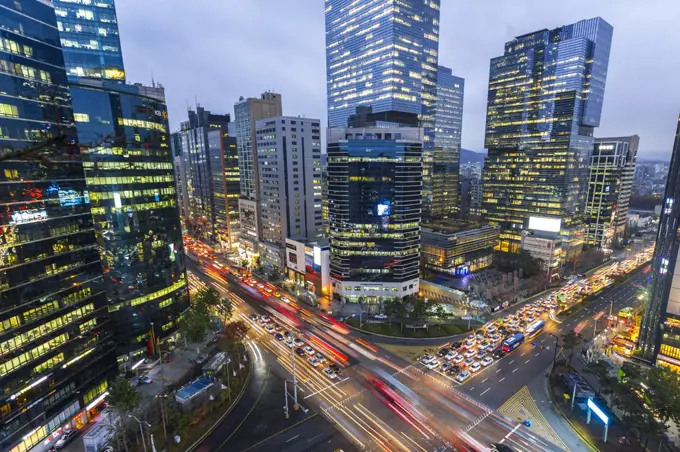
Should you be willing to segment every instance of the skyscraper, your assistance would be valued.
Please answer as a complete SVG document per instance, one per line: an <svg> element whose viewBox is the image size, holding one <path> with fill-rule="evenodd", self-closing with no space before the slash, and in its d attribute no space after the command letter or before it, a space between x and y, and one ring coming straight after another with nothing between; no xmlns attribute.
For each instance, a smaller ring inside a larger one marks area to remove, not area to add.
<svg viewBox="0 0 680 452"><path fill-rule="evenodd" d="M120 357L147 353L146 341L153 322L156 338L166 338L177 330L178 315L189 307L181 229L175 191L171 148L169 141L167 113L163 88L131 85L109 81L83 78L71 85L74 114L77 125L78 140L85 158L84 167L97 240L104 270L104 277L110 315L114 321L117 352Z"/></svg>
<svg viewBox="0 0 680 452"><path fill-rule="evenodd" d="M214 128L207 133L212 185L212 209L215 239L223 251L235 251L237 246L240 228L238 217L238 200L240 196L240 183L238 163L237 143L236 138L230 135L227 126L219 129Z"/></svg>
<svg viewBox="0 0 680 452"><path fill-rule="evenodd" d="M354 114L357 106L371 106L374 113L384 113L388 119L390 112L403 112L417 115L425 129L425 152L432 152L434 144L434 112L436 100L440 4L439 0L370 0L359 2L352 0L325 0L327 94L328 98L328 127L346 127L349 116Z"/></svg>
<svg viewBox="0 0 680 452"><path fill-rule="evenodd" d="M389 300L399 300L419 292L419 256L422 195L421 188L423 131L420 127L361 127L328 129L328 183L329 227L331 251L331 277L333 296L347 302L377 304Z"/></svg>
<svg viewBox="0 0 680 452"><path fill-rule="evenodd" d="M58 26L68 77L87 77L112 80L125 81L125 73L116 15L115 0L79 1L67 0L52 0L55 6Z"/></svg>
<svg viewBox="0 0 680 452"><path fill-rule="evenodd" d="M586 224L586 243L593 246L611 248L616 245L621 245L626 231L628 208L630 198L639 138L636 134L630 137L608 138L597 138L591 158L589 184L585 210Z"/></svg>
<svg viewBox="0 0 680 452"><path fill-rule="evenodd" d="M235 117L235 133L237 142L241 197L239 201L239 217L241 229L240 242L242 257L252 257L257 255L259 251L259 242L262 238L259 189L260 182L256 141L256 124L258 120L269 118L282 115L282 101L280 93L265 92L258 98L240 98L234 107Z"/></svg>
<svg viewBox="0 0 680 452"><path fill-rule="evenodd" d="M453 218L458 213L459 203L458 191L459 179L461 137L462 129L464 86L464 79L453 75L451 69L438 65L434 134L434 151L430 162L424 162L425 166L423 180L424 216L432 218Z"/></svg>
<svg viewBox="0 0 680 452"><path fill-rule="evenodd" d="M4 88L0 94L0 275L0 363L1 409L0 451L22 452L44 442L56 429L81 426L96 414L108 386L107 380L116 372L115 354L111 344L111 323L108 319L106 295L80 150L76 143L71 102L54 10L48 2L38 0L0 1L0 15L3 20L0 43L0 80Z"/></svg>
<svg viewBox="0 0 680 452"><path fill-rule="evenodd" d="M680 229L680 118L679 118L667 181L652 265L652 281L644 311L644 317L640 329L639 342L644 358L658 365L666 365L676 371L680 371Z"/></svg>
<svg viewBox="0 0 680 452"><path fill-rule="evenodd" d="M260 179L260 200L262 235L260 254L263 265L266 269L282 274L285 270L285 251L287 238L304 242L311 242L321 238L323 226L322 222L321 149L320 120L316 119L282 116L256 121L256 139Z"/></svg>
<svg viewBox="0 0 680 452"><path fill-rule="evenodd" d="M592 18L551 30L546 29L519 36L506 43L504 55L491 60L488 96L485 144L488 150L483 177L483 214L486 220L502 227L499 249L506 251L519 252L522 231L533 216L535 224L548 224L559 233L565 258L570 260L580 253L584 240L584 211L590 156L594 145L593 130L599 125L613 29L602 18Z"/></svg>

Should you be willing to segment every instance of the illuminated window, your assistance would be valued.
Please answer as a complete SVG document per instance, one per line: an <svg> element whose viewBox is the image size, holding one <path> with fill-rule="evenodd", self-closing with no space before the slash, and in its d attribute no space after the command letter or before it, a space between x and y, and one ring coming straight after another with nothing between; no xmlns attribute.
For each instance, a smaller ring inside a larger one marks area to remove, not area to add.
<svg viewBox="0 0 680 452"><path fill-rule="evenodd" d="M89 122L90 120L89 116L88 114L80 113L74 113L74 120L77 122Z"/></svg>
<svg viewBox="0 0 680 452"><path fill-rule="evenodd" d="M14 117L18 117L19 116L18 112L18 108L16 106L8 104L0 104L0 116Z"/></svg>

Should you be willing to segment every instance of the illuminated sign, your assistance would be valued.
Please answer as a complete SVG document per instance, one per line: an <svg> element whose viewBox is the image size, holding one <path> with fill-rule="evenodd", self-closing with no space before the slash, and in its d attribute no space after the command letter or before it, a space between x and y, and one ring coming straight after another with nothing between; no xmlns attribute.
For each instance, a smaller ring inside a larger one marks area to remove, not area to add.
<svg viewBox="0 0 680 452"><path fill-rule="evenodd" d="M19 224L43 220L47 219L47 212L43 209L40 210L34 209L28 210L15 212L11 214L11 219L10 224Z"/></svg>
<svg viewBox="0 0 680 452"><path fill-rule="evenodd" d="M120 192L114 192L114 206L117 208L121 208L122 206L121 197L119 193Z"/></svg>
<svg viewBox="0 0 680 452"><path fill-rule="evenodd" d="M391 211L391 206L389 201L384 201L381 203L377 204L377 215L380 216L385 216L390 215Z"/></svg>
<svg viewBox="0 0 680 452"><path fill-rule="evenodd" d="M314 264L318 266L321 266L321 248L317 246L314 246L314 254L313 252L314 260Z"/></svg>
<svg viewBox="0 0 680 452"><path fill-rule="evenodd" d="M604 413L598 406L594 404L593 400L589 398L587 401L587 405L590 410L594 413L595 413L598 418L606 425L608 425L609 418Z"/></svg>
<svg viewBox="0 0 680 452"><path fill-rule="evenodd" d="M72 189L67 190L58 190L58 195L60 199L60 203L61 207L78 205L82 204L82 199L80 193Z"/></svg>
<svg viewBox="0 0 680 452"><path fill-rule="evenodd" d="M561 218L556 218L538 217L530 216L529 221L528 229L540 231L553 232L559 232L561 227Z"/></svg>

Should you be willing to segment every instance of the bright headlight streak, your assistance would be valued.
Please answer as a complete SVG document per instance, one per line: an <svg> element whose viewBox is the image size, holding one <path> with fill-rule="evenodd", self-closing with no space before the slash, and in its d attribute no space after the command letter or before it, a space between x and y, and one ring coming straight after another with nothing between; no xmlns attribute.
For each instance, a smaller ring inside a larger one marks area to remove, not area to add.
<svg viewBox="0 0 680 452"><path fill-rule="evenodd" d="M380 419L360 404L353 405L358 411L378 428L380 428L385 436L391 438L394 443L401 448L408 452L410 452L410 448L409 448L400 441L396 435L396 432L392 433L394 432Z"/></svg>
<svg viewBox="0 0 680 452"><path fill-rule="evenodd" d="M422 450L423 452L427 452L427 450L425 449L411 438L405 433L404 432L400 432L404 437L410 441L416 446Z"/></svg>

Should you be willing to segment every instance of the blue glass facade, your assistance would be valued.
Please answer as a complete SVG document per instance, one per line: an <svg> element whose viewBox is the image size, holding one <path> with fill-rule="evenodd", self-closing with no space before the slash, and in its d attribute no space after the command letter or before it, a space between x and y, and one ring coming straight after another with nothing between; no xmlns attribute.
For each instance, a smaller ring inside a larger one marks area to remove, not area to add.
<svg viewBox="0 0 680 452"><path fill-rule="evenodd" d="M329 127L347 127L347 120L359 106L371 106L374 113L393 111L417 114L425 130L425 151L433 146L434 132L434 116L437 76L440 5L439 0L370 0L359 2L352 0L326 0L326 60Z"/></svg>
<svg viewBox="0 0 680 452"><path fill-rule="evenodd" d="M165 338L176 330L178 315L189 307L179 212L175 192L172 154L168 130L167 113L163 89L81 78L80 84L71 84L74 114L80 146L85 157L84 165L96 235L103 266L110 314L115 323L115 336L118 355L140 352L145 354L151 323L155 325L155 337Z"/></svg>
<svg viewBox="0 0 680 452"><path fill-rule="evenodd" d="M57 20L68 78L77 77L87 77L112 80L125 81L125 74L114 0L52 0L56 10Z"/></svg>
<svg viewBox="0 0 680 452"><path fill-rule="evenodd" d="M107 388L107 380L116 370L103 278L80 151L76 145L71 102L54 10L48 3L36 0L0 0L0 162L0 352L0 451L23 452L46 441L49 435L66 424L75 426L89 419Z"/></svg>
<svg viewBox="0 0 680 452"><path fill-rule="evenodd" d="M501 225L500 250L519 252L522 229L526 228L528 219L533 216L560 219L563 259L571 260L581 251L584 240L584 211L590 156L594 146L593 130L599 123L602 106L613 28L601 18L592 18L551 30L542 30L518 37L506 43L504 55L491 60L488 95L485 145L489 150L483 173L483 215L488 222Z"/></svg>

